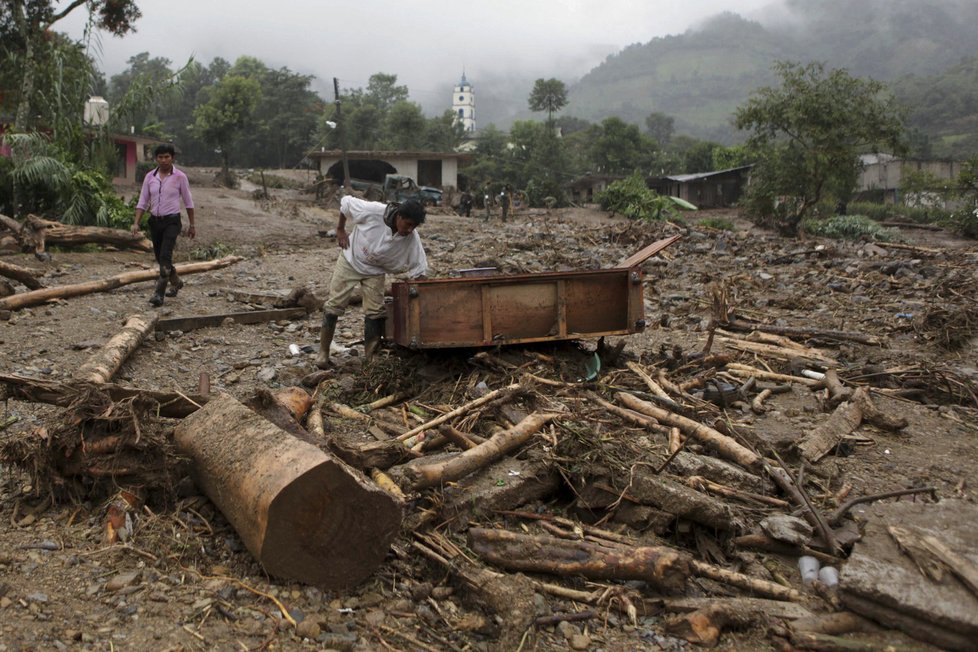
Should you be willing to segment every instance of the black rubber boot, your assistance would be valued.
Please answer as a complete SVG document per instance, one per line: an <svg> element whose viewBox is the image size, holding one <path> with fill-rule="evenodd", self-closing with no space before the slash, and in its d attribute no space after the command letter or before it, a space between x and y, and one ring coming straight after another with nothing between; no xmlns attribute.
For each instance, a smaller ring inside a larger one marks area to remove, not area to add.
<svg viewBox="0 0 978 652"><path fill-rule="evenodd" d="M165 296L172 297L176 297L180 289L184 286L184 282L179 277L175 269L171 269L168 280L171 287L166 291Z"/></svg>
<svg viewBox="0 0 978 652"><path fill-rule="evenodd" d="M368 318L364 319L364 338L365 360L369 362L380 348L381 339L384 334L386 319L385 317L377 318Z"/></svg>
<svg viewBox="0 0 978 652"><path fill-rule="evenodd" d="M320 334L319 352L316 359L316 366L321 369L325 369L329 367L330 346L335 333L338 317L339 316L325 313L324 312Z"/></svg>
<svg viewBox="0 0 978 652"><path fill-rule="evenodd" d="M156 284L155 291L149 302L152 306L157 307L163 305L164 299L164 294L167 287L168 280L166 276L160 276Z"/></svg>

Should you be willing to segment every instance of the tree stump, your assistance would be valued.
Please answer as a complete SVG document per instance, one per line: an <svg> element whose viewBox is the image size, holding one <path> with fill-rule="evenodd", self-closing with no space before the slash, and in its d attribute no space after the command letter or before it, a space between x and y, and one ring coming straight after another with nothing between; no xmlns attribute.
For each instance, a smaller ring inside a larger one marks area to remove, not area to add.
<svg viewBox="0 0 978 652"><path fill-rule="evenodd" d="M401 524L402 505L356 470L318 448L292 436L231 397L222 394L176 426L174 434L178 448L192 459L193 479L233 525L250 552L272 576L298 580L332 590L353 586L371 575L383 561Z"/></svg>

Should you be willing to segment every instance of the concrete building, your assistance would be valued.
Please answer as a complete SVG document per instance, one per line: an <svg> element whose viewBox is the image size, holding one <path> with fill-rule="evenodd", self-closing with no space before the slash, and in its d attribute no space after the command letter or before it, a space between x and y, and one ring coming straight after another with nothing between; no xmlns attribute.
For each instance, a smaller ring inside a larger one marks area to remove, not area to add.
<svg viewBox="0 0 978 652"><path fill-rule="evenodd" d="M351 178L381 182L387 174L399 174L414 178L418 185L437 187L447 191L458 188L458 171L460 163L471 158L471 154L454 152L365 151L349 151L347 155ZM318 170L325 177L329 177L340 182L344 179L342 160L343 154L341 150L323 150L310 153L309 158L315 161Z"/></svg>
<svg viewBox="0 0 978 652"><path fill-rule="evenodd" d="M961 162L949 160L902 159L889 154L882 153L860 155L861 168L856 189L856 195L858 199L881 201L885 203L901 203L905 201L901 194L901 188L904 175L911 171L926 173L938 180L947 183L938 188L934 188L930 194L946 196L948 188L960 174L962 167Z"/></svg>

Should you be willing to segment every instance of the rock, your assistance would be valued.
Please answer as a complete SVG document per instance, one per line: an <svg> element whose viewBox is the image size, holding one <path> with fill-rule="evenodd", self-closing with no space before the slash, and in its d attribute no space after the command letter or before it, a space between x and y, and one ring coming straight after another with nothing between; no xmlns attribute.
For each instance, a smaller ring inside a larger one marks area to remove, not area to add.
<svg viewBox="0 0 978 652"><path fill-rule="evenodd" d="M555 630L569 641L575 636L579 635L582 633L579 627L567 621L560 621Z"/></svg>
<svg viewBox="0 0 978 652"><path fill-rule="evenodd" d="M955 650L972 650L978 637L978 598L953 577L945 576L941 582L931 581L906 554L902 553L886 527L894 525L934 537L973 564L978 564L978 555L974 543L978 538L978 506L959 500L944 500L937 504L901 502L871 505L864 510L868 518L863 539L857 544L840 577L840 599L850 610L940 647Z"/></svg>
<svg viewBox="0 0 978 652"><path fill-rule="evenodd" d="M297 624L296 629L296 635L300 637L315 640L321 635L321 628L318 623L311 619L305 619Z"/></svg>
<svg viewBox="0 0 978 652"><path fill-rule="evenodd" d="M138 571L118 574L109 580L105 585L105 590L112 592L118 591L126 587L136 584L140 578L142 572Z"/></svg>
<svg viewBox="0 0 978 652"><path fill-rule="evenodd" d="M256 375L256 379L261 382L268 383L274 380L277 376L277 370L273 368L269 367L263 367L258 371Z"/></svg>
<svg viewBox="0 0 978 652"><path fill-rule="evenodd" d="M763 531L774 539L795 545L807 545L811 540L814 531L811 525L801 518L788 515L773 515L762 520L760 526Z"/></svg>
<svg viewBox="0 0 978 652"><path fill-rule="evenodd" d="M579 634L572 636L569 640L569 645L571 649L578 650L586 650L590 646L591 640L589 636L585 634Z"/></svg>

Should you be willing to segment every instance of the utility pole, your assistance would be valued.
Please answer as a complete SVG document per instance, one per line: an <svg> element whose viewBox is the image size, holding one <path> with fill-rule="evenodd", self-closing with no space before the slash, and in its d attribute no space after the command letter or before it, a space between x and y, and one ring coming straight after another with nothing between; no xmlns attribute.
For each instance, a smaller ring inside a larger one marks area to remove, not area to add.
<svg viewBox="0 0 978 652"><path fill-rule="evenodd" d="M341 104L339 90L338 78L333 77L334 88L336 121L340 131L339 137L341 149L344 178L344 186L348 194L351 189L351 185L349 168L346 145L347 145L347 131L344 123L341 117Z"/></svg>

